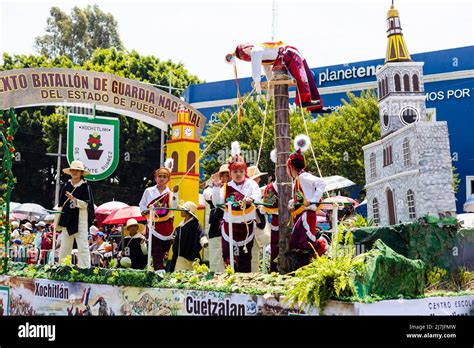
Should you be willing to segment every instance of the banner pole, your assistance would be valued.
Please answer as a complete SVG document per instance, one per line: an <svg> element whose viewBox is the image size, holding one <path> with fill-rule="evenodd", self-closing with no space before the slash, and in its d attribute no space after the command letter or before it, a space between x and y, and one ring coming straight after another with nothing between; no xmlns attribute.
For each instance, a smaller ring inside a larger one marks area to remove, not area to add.
<svg viewBox="0 0 474 348"><path fill-rule="evenodd" d="M228 221L229 227L229 243L230 261L230 265L233 271L234 270L235 272L234 266L234 262L233 243L233 239L232 212L232 202L228 202L227 204L228 208L228 216L229 223Z"/></svg>
<svg viewBox="0 0 474 348"><path fill-rule="evenodd" d="M150 271L151 264L151 260L152 240L153 222L155 210L153 204L150 208L149 213L149 227L148 234L149 232L148 239L148 248L147 267L147 271Z"/></svg>
<svg viewBox="0 0 474 348"><path fill-rule="evenodd" d="M56 241L56 224L54 224L53 230L52 247L52 256L49 262L52 265L56 264L55 263L55 259Z"/></svg>

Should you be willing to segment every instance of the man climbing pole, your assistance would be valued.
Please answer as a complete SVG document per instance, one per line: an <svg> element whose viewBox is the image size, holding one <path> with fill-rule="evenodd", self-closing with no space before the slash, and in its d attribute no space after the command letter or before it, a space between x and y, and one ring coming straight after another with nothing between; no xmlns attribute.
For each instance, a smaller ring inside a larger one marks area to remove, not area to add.
<svg viewBox="0 0 474 348"><path fill-rule="evenodd" d="M228 62L232 61L234 56L242 60L247 61L252 63L252 76L257 93L261 93L261 66L263 65L267 80L271 81L272 71L280 65L285 66L288 71L296 81L297 85L296 97L295 100L297 105L304 107L313 112L323 109L323 105L322 100L317 88L313 75L301 53L294 47L286 45L279 40L278 42L269 42L255 45L248 43L238 45L233 53L226 56Z"/></svg>

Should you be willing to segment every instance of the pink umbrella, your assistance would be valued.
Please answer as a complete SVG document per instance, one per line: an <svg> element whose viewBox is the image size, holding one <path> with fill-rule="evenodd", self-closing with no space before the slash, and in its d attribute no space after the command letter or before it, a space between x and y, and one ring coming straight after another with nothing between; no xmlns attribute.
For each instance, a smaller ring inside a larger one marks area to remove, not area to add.
<svg viewBox="0 0 474 348"><path fill-rule="evenodd" d="M350 206L348 205L351 204L355 207L354 208L358 206L359 204L357 201L349 197L341 196L332 196L334 197L330 197L323 200L323 203L327 203L328 204L323 204L322 209L332 210L333 208L333 203L334 203L338 204L338 209L342 209L346 206Z"/></svg>
<svg viewBox="0 0 474 348"><path fill-rule="evenodd" d="M17 212L13 212L8 215L10 216L9 219L12 220L17 220L19 221L24 220L29 218L30 217L26 214L21 213Z"/></svg>
<svg viewBox="0 0 474 348"><path fill-rule="evenodd" d="M110 201L99 206L95 209L95 213L98 214L108 215L115 211L125 207L128 207L129 205L125 203L118 201Z"/></svg>
<svg viewBox="0 0 474 348"><path fill-rule="evenodd" d="M128 206L115 211L110 214L101 224L125 224L128 220L132 218L138 221L146 221L146 217L142 216L140 210L139 206Z"/></svg>
<svg viewBox="0 0 474 348"><path fill-rule="evenodd" d="M113 212L125 207L129 206L125 203L117 201L110 201L112 202L108 202L101 205L95 209L95 215L97 220L98 226L96 227L100 227L105 219L109 215Z"/></svg>

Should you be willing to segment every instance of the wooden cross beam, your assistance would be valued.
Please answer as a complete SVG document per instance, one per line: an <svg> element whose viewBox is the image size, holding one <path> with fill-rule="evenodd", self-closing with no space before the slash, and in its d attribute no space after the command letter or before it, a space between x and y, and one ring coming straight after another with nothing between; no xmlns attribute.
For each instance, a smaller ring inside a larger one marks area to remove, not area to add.
<svg viewBox="0 0 474 348"><path fill-rule="evenodd" d="M272 87L277 85L281 85L296 86L296 81L293 79L285 79L283 80L274 80L262 82L260 83L262 91L263 90L267 90ZM254 86L254 83L252 83L252 86Z"/></svg>

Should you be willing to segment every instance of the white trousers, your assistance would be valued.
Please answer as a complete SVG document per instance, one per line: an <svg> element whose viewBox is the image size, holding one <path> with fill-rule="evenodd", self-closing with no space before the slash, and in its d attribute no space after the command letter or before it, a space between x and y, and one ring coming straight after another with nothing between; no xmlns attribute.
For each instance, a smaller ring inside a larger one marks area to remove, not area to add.
<svg viewBox="0 0 474 348"><path fill-rule="evenodd" d="M75 239L77 244L78 250L78 259L77 266L81 268L91 268L91 258L89 249L88 238L88 234L87 230L81 229L75 234L69 235L66 228L62 226L62 231L60 235L61 243L59 253L59 258L60 262L65 258L70 255L71 255L74 241Z"/></svg>
<svg viewBox="0 0 474 348"><path fill-rule="evenodd" d="M255 241L252 250L251 272L259 272L260 255L261 251L263 253L265 248L270 242L270 235L271 231L269 223L267 223L265 229L261 229L257 228L255 230Z"/></svg>
<svg viewBox="0 0 474 348"><path fill-rule="evenodd" d="M209 243L208 247L209 255L209 263L211 272L220 273L224 272L224 264L222 254L222 237L216 237L212 238L209 238Z"/></svg>

